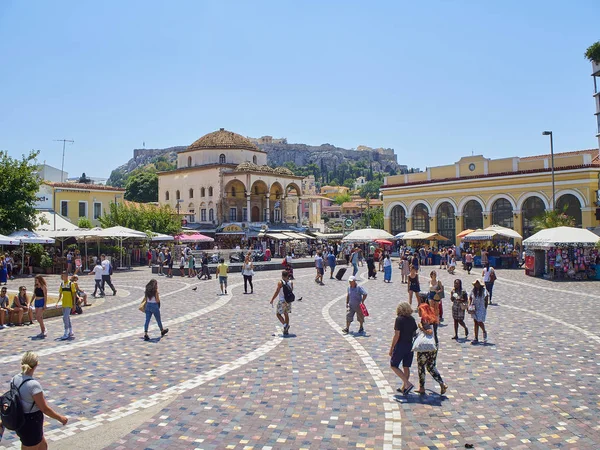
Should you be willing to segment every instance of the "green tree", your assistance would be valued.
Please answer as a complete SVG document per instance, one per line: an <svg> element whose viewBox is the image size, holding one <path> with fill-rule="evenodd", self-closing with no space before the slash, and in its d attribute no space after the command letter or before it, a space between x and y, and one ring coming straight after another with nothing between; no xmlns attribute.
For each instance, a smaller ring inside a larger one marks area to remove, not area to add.
<svg viewBox="0 0 600 450"><path fill-rule="evenodd" d="M126 190L125 195L126 200L145 203L158 201L158 175L154 172L144 171L129 178L125 187Z"/></svg>
<svg viewBox="0 0 600 450"><path fill-rule="evenodd" d="M341 205L345 202L347 202L351 201L351 195L347 192L342 194L337 195L334 199L334 202L339 205Z"/></svg>
<svg viewBox="0 0 600 450"><path fill-rule="evenodd" d="M170 234L175 234L179 232L181 228L181 224L179 219L175 212L170 206L142 205L140 206L110 203L109 211L104 211L104 215L100 217L100 222L102 227L123 226L147 233L149 231L157 233Z"/></svg>
<svg viewBox="0 0 600 450"><path fill-rule="evenodd" d="M372 228L384 229L383 208L381 207L372 207L364 210L361 217L361 221L360 226L365 227L369 226Z"/></svg>
<svg viewBox="0 0 600 450"><path fill-rule="evenodd" d="M80 183L87 184L91 183L91 179L90 178L86 176L86 175L84 171L78 181Z"/></svg>
<svg viewBox="0 0 600 450"><path fill-rule="evenodd" d="M80 228L84 228L89 229L93 227L93 226L90 220L86 217L79 217L77 225Z"/></svg>
<svg viewBox="0 0 600 450"><path fill-rule="evenodd" d="M23 155L21 159L15 159L9 156L7 152L1 151L0 157L0 234L9 234L16 230L25 228L31 230L37 225L37 221L35 204L37 200L37 195L41 182L37 174L38 168L36 161L39 152L32 151L27 155Z"/></svg>
<svg viewBox="0 0 600 450"><path fill-rule="evenodd" d="M574 227L575 225L575 220L573 217L566 215L566 208L563 210L547 210L539 216L533 219L534 233L548 228L553 228L561 226Z"/></svg>
<svg viewBox="0 0 600 450"><path fill-rule="evenodd" d="M382 182L378 180L369 181L362 186L359 191L359 195L364 198L368 197L371 198L378 198L379 190L382 186Z"/></svg>

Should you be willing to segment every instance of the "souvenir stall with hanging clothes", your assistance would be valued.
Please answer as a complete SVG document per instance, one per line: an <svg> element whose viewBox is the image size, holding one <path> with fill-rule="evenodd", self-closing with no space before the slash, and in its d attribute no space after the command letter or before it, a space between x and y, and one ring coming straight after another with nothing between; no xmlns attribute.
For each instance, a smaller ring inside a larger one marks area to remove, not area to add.
<svg viewBox="0 0 600 450"><path fill-rule="evenodd" d="M533 260L526 261L526 274L533 276L541 276L547 279L556 280L581 280L600 279L600 265L598 244L600 237L588 230L569 227L558 227L540 231L523 241L527 254L533 253Z"/></svg>

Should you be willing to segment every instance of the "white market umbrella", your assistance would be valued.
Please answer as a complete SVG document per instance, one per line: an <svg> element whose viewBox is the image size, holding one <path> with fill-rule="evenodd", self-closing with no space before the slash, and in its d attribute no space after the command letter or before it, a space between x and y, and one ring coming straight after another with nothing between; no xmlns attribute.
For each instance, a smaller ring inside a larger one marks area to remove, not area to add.
<svg viewBox="0 0 600 450"><path fill-rule="evenodd" d="M600 237L587 229L561 226L561 227L552 228L541 230L523 241L523 245L531 249L547 249L553 247L578 246L587 247L593 247L600 241Z"/></svg>
<svg viewBox="0 0 600 450"><path fill-rule="evenodd" d="M495 231L491 230L485 230L479 229L463 237L463 241L467 242L472 241L487 241L491 240L499 234Z"/></svg>
<svg viewBox="0 0 600 450"><path fill-rule="evenodd" d="M152 236L151 241L154 242L159 242L174 241L174 237L169 235L158 233L152 233Z"/></svg>
<svg viewBox="0 0 600 450"><path fill-rule="evenodd" d="M32 231L27 230L23 229L24 230L18 230L10 234L8 238L18 239L22 245L22 255L21 274L23 273L25 252L24 248L25 244L51 244L56 243L54 239L50 237L45 237L38 234Z"/></svg>
<svg viewBox="0 0 600 450"><path fill-rule="evenodd" d="M111 238L115 239L119 241L120 249L120 265L122 268L122 246L123 240L128 239L141 239L146 240L148 237L146 233L132 229L120 226L109 227L111 228L102 229L97 235L98 237L107 238Z"/></svg>
<svg viewBox="0 0 600 450"><path fill-rule="evenodd" d="M103 229L100 227L95 227L90 229L85 229L79 230L79 233L77 237L78 240L83 239L85 244L86 266L86 270L88 270L88 252L87 245L89 240L93 240L97 241L98 247L98 259L100 256L100 238L99 234Z"/></svg>
<svg viewBox="0 0 600 450"><path fill-rule="evenodd" d="M411 231L398 233L398 234L394 236L394 238L399 239L405 240L416 239L424 239L423 236L428 234L418 230L413 230Z"/></svg>
<svg viewBox="0 0 600 450"><path fill-rule="evenodd" d="M516 239L522 239L522 236L517 232L512 229L505 227L504 227L497 225L492 225L484 229L484 231L495 231L499 236Z"/></svg>
<svg viewBox="0 0 600 450"><path fill-rule="evenodd" d="M7 236L1 235L0 236L0 245L19 245L20 243L20 239L16 238L12 238Z"/></svg>
<svg viewBox="0 0 600 450"><path fill-rule="evenodd" d="M37 232L40 236L49 237L53 238L61 243L61 251L64 255L64 241L78 236L81 229L77 228L73 229L48 230L38 230Z"/></svg>
<svg viewBox="0 0 600 450"><path fill-rule="evenodd" d="M389 240L394 238L394 236L384 230L380 229L372 228L366 228L364 229L356 230L350 233L341 240L347 242L371 242L380 239Z"/></svg>

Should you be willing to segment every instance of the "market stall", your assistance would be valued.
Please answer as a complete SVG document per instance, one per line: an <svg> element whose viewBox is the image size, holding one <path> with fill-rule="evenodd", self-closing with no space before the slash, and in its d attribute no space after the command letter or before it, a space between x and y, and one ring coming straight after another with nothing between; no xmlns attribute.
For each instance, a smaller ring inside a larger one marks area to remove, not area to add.
<svg viewBox="0 0 600 450"><path fill-rule="evenodd" d="M518 265L518 256L515 251L514 240L519 240L523 237L514 230L496 225L493 225L484 229L479 229L467 234L462 238L463 242L467 243L474 256L474 267L481 267L481 254L483 249L488 249L488 259L491 266L495 268L516 268Z"/></svg>
<svg viewBox="0 0 600 450"><path fill-rule="evenodd" d="M526 259L526 274L533 276L542 276L547 279L558 280L564 279L577 280L600 279L598 242L600 241L600 237L588 230L570 227L557 227L539 231L522 242L527 252L533 255Z"/></svg>

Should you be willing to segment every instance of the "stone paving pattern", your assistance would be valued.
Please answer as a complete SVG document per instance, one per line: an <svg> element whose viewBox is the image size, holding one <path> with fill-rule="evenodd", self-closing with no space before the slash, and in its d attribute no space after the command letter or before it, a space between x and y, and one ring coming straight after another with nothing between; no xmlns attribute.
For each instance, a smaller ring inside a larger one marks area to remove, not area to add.
<svg viewBox="0 0 600 450"><path fill-rule="evenodd" d="M296 295L304 300L293 304L289 337L281 340L281 330L269 302L280 272L274 271L256 272L254 295L244 295L241 274L231 274L229 296L218 296L218 281L159 277L163 321L171 330L165 338L158 340L158 330L152 322L150 343L142 340L144 315L137 310L144 286L151 276L147 267L113 276L118 295L99 299L72 320L76 340L64 342L54 340L63 334L61 317L48 320L49 337L44 340L30 339L40 331L37 325L0 330L0 376L7 382L19 369L20 354L29 348L41 352L40 365L36 373L52 406L70 417L66 428L47 418L45 432L58 446L72 424L87 421L222 367L273 341L273 348L260 356L180 394L149 419L106 446L111 449L299 449L396 448L417 449L464 448L465 442L484 449L600 448L599 321L594 303L600 300L599 282L551 282L524 276L523 271L499 270L494 292L494 304L488 308L487 323L490 344L472 347L473 323L468 321L469 340L452 341L451 302L444 300L446 322L439 328L440 346L437 366L450 390L441 398L437 384L427 376L427 396L392 397L401 415L401 445L392 446L385 438L386 422L385 398L354 348L339 332L345 322L345 282L325 279L325 286L315 285L313 269L296 269ZM395 268L391 284L384 284L381 276L367 282L364 266L360 278L369 295L367 301L371 316L366 320L366 336L352 335L376 363L393 390L401 384L389 367L388 353L398 301L407 301L406 284L401 284L399 271ZM477 269L470 276L459 269L457 275L467 287L481 273ZM0 447L18 445L14 433L6 431ZM442 271L441 278L448 294L454 278ZM81 277L79 284L91 293L93 277ZM31 279L9 281L9 290L25 283L31 289ZM49 292L57 291L58 277L48 276ZM423 287L432 267L421 268ZM339 328L334 330L324 318L329 313ZM417 385L416 360L410 378ZM326 304L337 298L331 309L323 311ZM218 309L203 312L218 301ZM100 424L110 430L112 421Z"/></svg>

